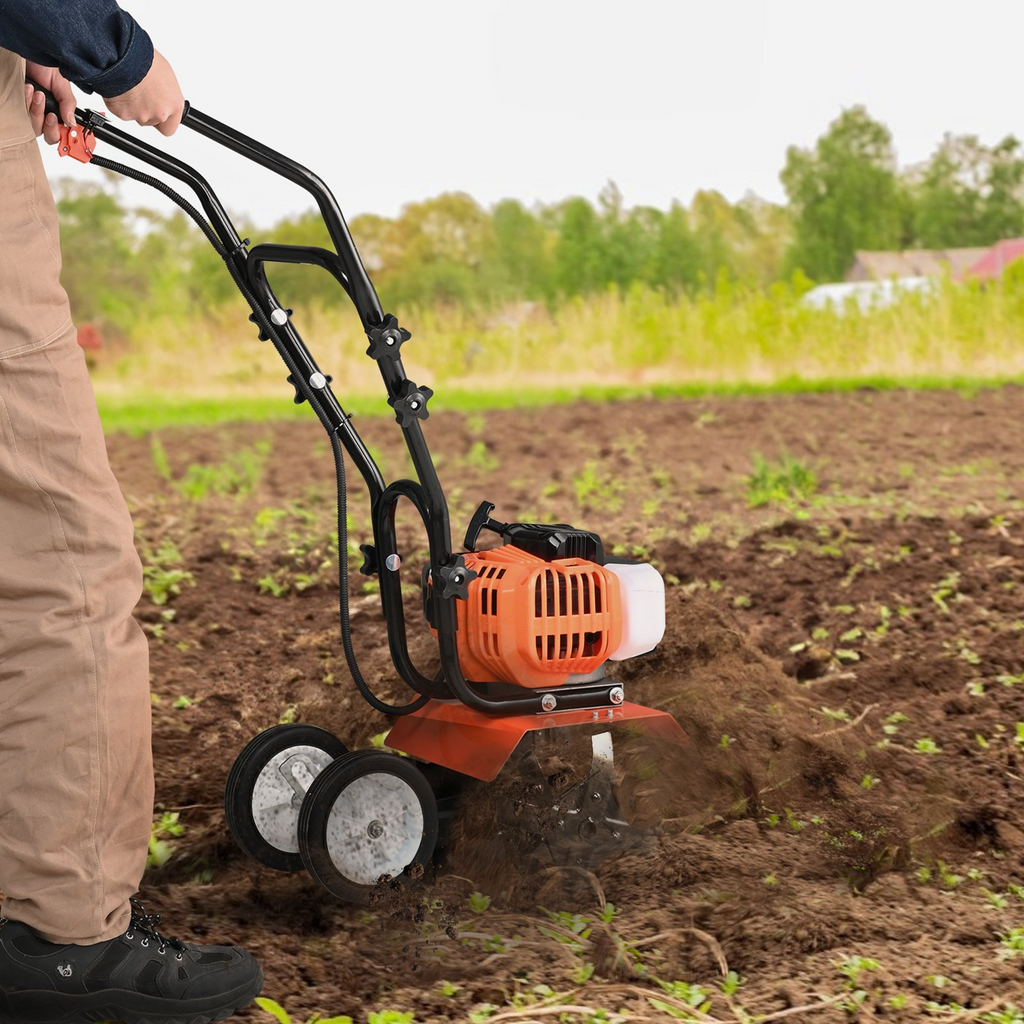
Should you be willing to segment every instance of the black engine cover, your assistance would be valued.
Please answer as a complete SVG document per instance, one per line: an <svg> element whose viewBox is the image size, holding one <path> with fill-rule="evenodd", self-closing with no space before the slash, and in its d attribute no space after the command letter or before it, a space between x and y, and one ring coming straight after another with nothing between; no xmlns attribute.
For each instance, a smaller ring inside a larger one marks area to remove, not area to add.
<svg viewBox="0 0 1024 1024"><path fill-rule="evenodd" d="M546 561L569 558L588 560L602 565L606 563L602 540L598 534L563 524L544 525L540 524L510 523L501 532L506 542Z"/></svg>

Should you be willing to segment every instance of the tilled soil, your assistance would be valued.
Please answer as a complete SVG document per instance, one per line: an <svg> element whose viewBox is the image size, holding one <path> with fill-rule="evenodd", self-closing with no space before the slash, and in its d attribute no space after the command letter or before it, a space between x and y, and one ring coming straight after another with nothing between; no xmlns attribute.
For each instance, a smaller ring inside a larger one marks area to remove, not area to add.
<svg viewBox="0 0 1024 1024"><path fill-rule="evenodd" d="M672 711L693 742L683 751L628 738L619 761L623 799L660 824L646 849L582 870L522 869L470 815L447 870L385 888L370 907L346 907L301 875L282 875L255 865L233 847L220 801L232 759L255 733L284 719L323 725L353 749L379 743L389 724L363 704L349 680L338 635L331 461L317 422L164 431L154 458L153 438L110 438L111 460L134 513L151 589L137 611L151 636L158 813L177 812L183 830L165 867L148 871L143 893L177 934L244 943L265 963L266 990L298 1020L392 1008L414 1012L416 1021L486 1019L486 1003L529 1020L528 1006L574 992L568 1003L641 1019L692 1019L744 1020L743 1012L821 1021L867 1017L911 1021L1024 1003L1024 956L1011 933L1024 923L1024 701L1024 390L1008 388L977 393L892 392L589 405L470 416L435 413L425 427L451 501L456 538L480 499L493 500L499 519L567 521L601 532L608 546L654 561L669 581L669 632L656 653L621 666L628 698ZM390 664L377 596L358 573L351 582L354 633L365 678L387 699L404 699ZM793 456L818 473L818 491L805 499L749 508L746 480L755 454ZM389 479L410 473L397 426L382 418L359 425ZM435 661L409 569L407 607L414 658L426 672ZM411 517L399 517L407 567L421 563L425 541ZM370 540L358 478L351 472L353 541ZM737 991L720 991L728 971L743 978ZM200 465L217 481L204 497ZM686 984L708 989L706 1005Z"/></svg>

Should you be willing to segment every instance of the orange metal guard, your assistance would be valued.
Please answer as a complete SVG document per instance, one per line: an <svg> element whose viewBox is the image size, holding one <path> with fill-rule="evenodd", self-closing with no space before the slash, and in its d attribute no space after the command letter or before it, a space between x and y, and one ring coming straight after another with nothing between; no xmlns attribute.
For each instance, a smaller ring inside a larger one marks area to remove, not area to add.
<svg viewBox="0 0 1024 1024"><path fill-rule="evenodd" d="M547 715L491 716L474 710L458 702L433 700L416 712L399 718L387 737L387 746L426 762L436 764L485 782L495 779L523 737L529 732L559 727L587 725L604 726L635 722L648 734L679 744L690 743L685 732L669 713L626 702L614 708L556 712Z"/></svg>

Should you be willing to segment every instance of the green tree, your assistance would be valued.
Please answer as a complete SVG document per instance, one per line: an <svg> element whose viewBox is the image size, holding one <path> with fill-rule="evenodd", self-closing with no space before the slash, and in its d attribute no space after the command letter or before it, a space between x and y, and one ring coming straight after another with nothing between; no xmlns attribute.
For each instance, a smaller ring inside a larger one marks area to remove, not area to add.
<svg viewBox="0 0 1024 1024"><path fill-rule="evenodd" d="M507 199L498 203L491 212L494 237L494 268L489 277L494 280L501 295L514 298L539 298L548 296L551 291L551 258L547 232L542 222L517 200Z"/></svg>
<svg viewBox="0 0 1024 1024"><path fill-rule="evenodd" d="M1024 204L1021 197L1024 180L1024 155L1019 141L1011 135L992 147L986 147L976 136L946 134L925 166L909 179L914 198L914 223L919 244L931 248L989 245L1003 238L1018 236L1024 231Z"/></svg>
<svg viewBox="0 0 1024 1024"><path fill-rule="evenodd" d="M129 214L115 195L94 183L84 184L62 179L57 188L57 205L60 219L62 262L61 281L68 294L78 322L96 322L105 327L117 326L126 329L145 306L149 279L143 268L134 258L136 241L129 222Z"/></svg>
<svg viewBox="0 0 1024 1024"><path fill-rule="evenodd" d="M655 245L650 280L652 284L672 292L695 289L700 282L702 261L700 245L690 225L688 212L677 201L661 219Z"/></svg>
<svg viewBox="0 0 1024 1024"><path fill-rule="evenodd" d="M781 177L794 214L794 238L787 255L787 272L800 268L815 280L841 280L857 249L899 249L905 240L905 205L897 175L891 135L887 127L871 117L862 105L844 110L810 151L790 146Z"/></svg>
<svg viewBox="0 0 1024 1024"><path fill-rule="evenodd" d="M579 295L596 290L603 283L604 257L603 250L604 234L602 221L589 201L579 196L565 201L558 210L558 231L554 254L554 276L558 291L568 295Z"/></svg>

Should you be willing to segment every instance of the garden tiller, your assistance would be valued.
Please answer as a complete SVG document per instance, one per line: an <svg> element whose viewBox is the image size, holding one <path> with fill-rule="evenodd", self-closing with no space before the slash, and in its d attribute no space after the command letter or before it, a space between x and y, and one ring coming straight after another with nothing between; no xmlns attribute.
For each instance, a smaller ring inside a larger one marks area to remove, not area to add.
<svg viewBox="0 0 1024 1024"><path fill-rule="evenodd" d="M227 781L225 802L228 824L240 848L262 865L286 871L307 870L328 891L347 900L366 900L381 880L423 871L464 804L480 805L472 780L494 781L513 755L524 793L494 812L495 828L550 863L589 864L637 837L618 800L611 727L621 725L680 744L686 736L670 714L626 702L622 685L606 675L609 664L649 652L661 641L665 626L664 584L652 565L609 556L598 534L569 526L495 521L491 502L482 502L470 522L461 553L452 547L448 507L423 432L433 391L408 378L401 355L411 333L383 311L335 198L320 178L294 161L187 105L181 124L301 186L314 197L335 248L260 243L240 238L214 191L196 169L111 125L101 113L79 109L73 126L61 126L60 152L155 187L195 221L219 254L248 304L261 341L271 340L288 369L296 403L308 402L331 439L337 482L341 638L347 662L359 694L379 713L397 718L386 739L387 749L349 751L335 735L309 724L283 724L256 735L236 759ZM268 264L316 265L332 275L354 304L368 339L366 356L376 361L418 479L387 483L320 369L267 280ZM404 706L390 705L372 693L359 671L352 644L348 600L345 448L369 489L373 542L362 545L364 574L377 577L393 667L416 696ZM430 675L419 672L409 656L395 523L399 500L411 502L426 528L430 558L422 573L423 610L438 647L440 671ZM532 742L572 725L584 739L586 765L567 784L563 772L547 775ZM204 214L159 178L94 154L94 139L102 141L187 184L198 198ZM500 537L501 546L476 551L483 530ZM47 109L60 114L50 96Z"/></svg>

